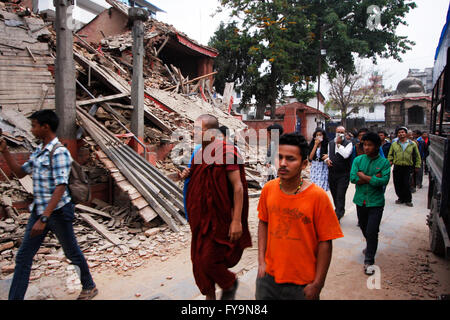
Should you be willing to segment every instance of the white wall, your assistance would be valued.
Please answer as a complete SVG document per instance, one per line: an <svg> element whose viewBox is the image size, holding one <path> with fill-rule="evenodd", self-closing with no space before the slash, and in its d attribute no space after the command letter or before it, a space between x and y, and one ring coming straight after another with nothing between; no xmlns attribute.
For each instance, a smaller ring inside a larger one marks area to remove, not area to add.
<svg viewBox="0 0 450 320"><path fill-rule="evenodd" d="M100 12L96 12L91 10L88 10L83 7L77 6L77 0L75 0L75 4L72 13L73 19L78 21L83 24L87 24L89 22L99 14L102 10ZM46 12L54 14L55 8L53 4L53 0L39 0L38 9L39 7L39 12ZM103 0L89 0L84 2L90 2L96 4L98 8L106 9L112 7Z"/></svg>
<svg viewBox="0 0 450 320"><path fill-rule="evenodd" d="M385 106L381 104L376 104L374 110L374 112L370 112L370 108L368 107L364 107L360 108L358 114L353 114L348 118L360 118L364 117L366 121L385 121Z"/></svg>
<svg viewBox="0 0 450 320"><path fill-rule="evenodd" d="M307 104L309 106L313 108L317 109L317 97L310 99ZM323 103L321 102L319 102L319 110L322 112L324 112L324 107L325 107Z"/></svg>

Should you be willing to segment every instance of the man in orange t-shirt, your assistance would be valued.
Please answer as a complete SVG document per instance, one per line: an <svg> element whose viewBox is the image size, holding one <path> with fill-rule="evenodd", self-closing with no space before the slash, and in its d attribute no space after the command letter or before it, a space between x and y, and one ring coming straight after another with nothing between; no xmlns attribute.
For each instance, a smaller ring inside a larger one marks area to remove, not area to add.
<svg viewBox="0 0 450 320"><path fill-rule="evenodd" d="M256 286L256 300L263 300L282 299L293 300L306 299L310 300L318 299L325 282L332 254L332 240L343 236L338 220L334 212L332 204L326 192L311 182L303 181L302 171L307 165L308 144L302 135L293 133L280 136L278 178L267 183L262 191L258 207L259 216L258 237L258 259L259 265Z"/></svg>

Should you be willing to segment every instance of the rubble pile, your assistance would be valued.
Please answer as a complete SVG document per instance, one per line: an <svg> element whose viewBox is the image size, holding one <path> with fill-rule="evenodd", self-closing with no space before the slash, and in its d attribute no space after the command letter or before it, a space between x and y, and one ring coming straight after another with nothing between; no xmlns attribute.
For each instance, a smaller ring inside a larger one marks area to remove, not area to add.
<svg viewBox="0 0 450 320"><path fill-rule="evenodd" d="M96 221L112 232L122 241L122 245L116 246L107 240L77 215L74 224L74 229L78 243L86 258L91 269L97 271L114 270L119 273L130 271L142 265L146 259L156 258L163 261L177 254L180 247L174 244L188 242L190 238L188 226L184 226L179 233L172 232L167 226L157 227L144 226L140 221L139 217L128 208L105 206L102 210L109 213L114 219L107 219L100 217L95 217ZM10 218L0 221L0 280L8 277L14 270L15 256L24 234L29 213L22 213L18 222ZM70 270L70 262L65 257L59 242L53 234L49 233L34 259L30 280L35 281L43 276L52 274L63 276ZM67 277L67 289L74 292L78 283L76 278Z"/></svg>
<svg viewBox="0 0 450 320"><path fill-rule="evenodd" d="M130 270L142 264L142 259L154 257L164 260L175 253L173 244L188 241L189 229L187 225L181 225L178 232L173 232L155 212L114 163L103 153L99 155L103 149L81 124L78 116L79 134L84 146L79 150L79 162L87 173L91 184L106 183L111 178L129 199L114 199L112 206L95 199L88 208L76 209L75 233L91 267L103 270L114 268L120 271ZM212 90L211 74L194 79L185 78L177 67L164 61L159 55L169 38L181 34L172 27L151 18L146 24L144 72L145 84L145 142L150 152L156 152L158 148L177 143L172 137L173 132L180 129L192 135L194 119L200 114L209 113L217 116L221 125L227 125L231 130L245 129L246 125L240 120L225 112L221 101ZM12 151L32 151L37 144L26 127L30 113L43 108L54 108L54 61L56 53L56 34L51 23L10 0L0 0L0 23L5 31L0 37L0 56L8 56L8 62L15 60L14 70L17 74L41 68L35 76L36 84L24 89L23 95L31 91L34 100L29 104L21 94L11 105L0 110L0 127ZM132 59L131 52L132 41L130 31L118 36L105 38L99 47L86 41L75 33L74 54L77 82L76 94L77 106L87 112L112 135L126 143L133 139L130 129L132 110L130 95L131 91ZM31 202L30 185L16 179L5 179L0 175L0 278L10 275L14 267L14 256L23 238L29 212L17 212L12 203ZM67 268L67 261L55 236L51 232L35 258L31 279L39 279L42 275L54 273L64 275L74 271ZM170 155L156 161L156 168L166 177L175 176L181 168L171 159ZM7 84L1 82L0 98L4 98L10 89L21 84L14 80ZM254 170L248 177L249 181L256 181L254 187L260 188L258 170ZM151 221L142 220L143 210L154 217ZM19 38L31 36L30 44L26 44ZM176 186L181 190L183 183L177 181ZM15 39L10 35L24 33Z"/></svg>

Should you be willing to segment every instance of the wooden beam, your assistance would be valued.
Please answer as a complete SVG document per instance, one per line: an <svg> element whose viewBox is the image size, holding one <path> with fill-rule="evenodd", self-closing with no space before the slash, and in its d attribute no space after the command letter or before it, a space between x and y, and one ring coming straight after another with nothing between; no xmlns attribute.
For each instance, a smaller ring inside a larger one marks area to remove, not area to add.
<svg viewBox="0 0 450 320"><path fill-rule="evenodd" d="M37 61L34 56L29 47L27 45L26 48L32 59L33 59L34 63L38 62Z"/></svg>
<svg viewBox="0 0 450 320"><path fill-rule="evenodd" d="M93 99L78 101L76 102L77 106L80 106L92 104L101 102L113 100L121 98L127 97L130 95L127 93L121 93L117 94Z"/></svg>
<svg viewBox="0 0 450 320"><path fill-rule="evenodd" d="M157 58L159 54L163 48L164 48L168 41L170 37L168 35L165 40L162 45L161 45L156 53L156 56Z"/></svg>
<svg viewBox="0 0 450 320"><path fill-rule="evenodd" d="M86 206L81 204L77 204L75 207L75 208L80 210L86 212L98 215L111 219L112 217L108 214L99 210Z"/></svg>
<svg viewBox="0 0 450 320"><path fill-rule="evenodd" d="M213 75L217 74L217 71L215 71L215 72L198 77L188 81L183 84L188 84L196 81L199 80L206 78ZM173 87L165 88L164 91L168 91L176 88L176 86L171 86Z"/></svg>
<svg viewBox="0 0 450 320"><path fill-rule="evenodd" d="M85 213L81 213L80 216L82 219L90 225L98 232L109 241L115 245L122 245L122 243L120 239L114 234L110 233L104 226L96 222L90 215Z"/></svg>

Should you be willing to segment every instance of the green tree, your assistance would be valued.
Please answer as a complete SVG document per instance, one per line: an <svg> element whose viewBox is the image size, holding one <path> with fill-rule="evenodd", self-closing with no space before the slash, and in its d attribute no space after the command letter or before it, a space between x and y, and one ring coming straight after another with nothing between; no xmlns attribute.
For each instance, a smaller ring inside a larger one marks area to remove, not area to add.
<svg viewBox="0 0 450 320"><path fill-rule="evenodd" d="M307 83L318 79L318 58L322 59L322 73L327 74L332 79L342 72L349 74L355 72L355 57L371 58L375 61L380 57L385 58L392 57L400 61L400 54L410 50L413 43L406 38L395 34L396 28L401 24L405 24L404 17L412 9L416 7L415 2L399 0L350 0L344 1L326 0L221 0L222 7L218 9L226 8L231 10L231 14L236 20L231 23L231 29L222 24L209 44L217 48L220 54L216 61L216 69L223 68L223 72L217 76L217 86L226 81L234 81L243 92L241 104L246 105L254 95L257 102L257 118L262 118L268 104L273 116L277 99L281 97L285 85L292 85L296 96L305 99L309 96ZM328 51L325 57L319 56L320 48L324 48ZM375 5L382 9L380 13L369 11ZM228 48L222 43L227 41L232 44ZM370 28L374 21L377 28ZM234 67L223 67L231 63Z"/></svg>
<svg viewBox="0 0 450 320"><path fill-rule="evenodd" d="M215 60L215 68L218 72L215 78L214 86L215 86L217 92L222 93L227 82L232 82L236 83L245 76L246 69L252 62L252 57L247 54L250 47L256 44L255 40L248 35L239 31L236 21L226 25L222 21L218 29L210 40L208 45L217 49L220 53L219 57Z"/></svg>

